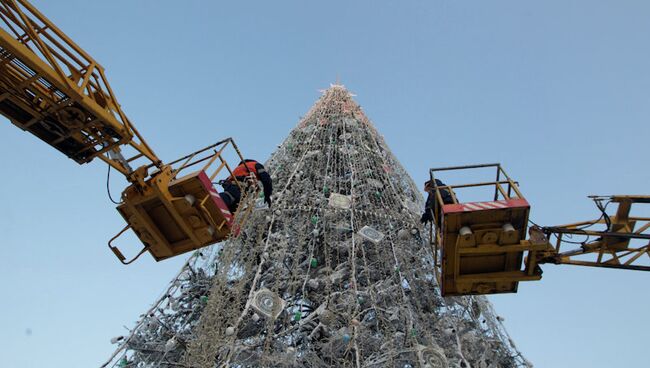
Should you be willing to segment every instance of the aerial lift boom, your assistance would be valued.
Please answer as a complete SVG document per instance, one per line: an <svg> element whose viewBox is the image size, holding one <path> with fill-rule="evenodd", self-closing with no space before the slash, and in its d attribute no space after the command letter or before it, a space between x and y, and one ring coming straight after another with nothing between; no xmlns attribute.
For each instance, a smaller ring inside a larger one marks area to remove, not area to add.
<svg viewBox="0 0 650 368"><path fill-rule="evenodd" d="M543 274L539 264L550 263L649 271L650 243L650 217L633 216L631 212L634 204L650 204L650 196L621 195L609 196L591 196L601 213L599 219L560 226L540 227L529 220L530 205L520 192L518 184L510 178L500 164L484 164L430 169L430 180L424 189L436 198L432 209L433 217L430 242L433 248L435 263L440 270L439 279L443 296L517 292L518 282L540 280ZM436 174L445 171L471 170L495 168L497 177L493 180L457 185L436 185ZM488 201L474 202L460 202L456 192L463 189L493 187L493 194ZM609 203L618 205L615 215L609 215L606 210ZM444 203L442 192L447 192L452 199L450 203ZM576 241L575 237L581 237L582 241Z"/></svg>
<svg viewBox="0 0 650 368"><path fill-rule="evenodd" d="M117 236L131 228L143 243L144 247L133 260L127 261L123 254L113 245L114 237L108 245L122 263L128 264L148 250L157 261L221 241L232 234L236 234L252 208L243 206L235 213L231 213L213 186L214 179L227 171L232 175L232 170L225 158L225 149L235 150L232 154L238 162L244 159L234 141L229 138L167 164L160 160L122 110L106 78L103 67L74 42L26 0L0 0L0 113L21 129L29 132L80 164L88 163L97 157L125 176L130 184L122 193L122 201L117 208L128 224ZM236 181L243 195L255 193L258 185L246 185ZM189 168L198 169L189 173Z"/></svg>

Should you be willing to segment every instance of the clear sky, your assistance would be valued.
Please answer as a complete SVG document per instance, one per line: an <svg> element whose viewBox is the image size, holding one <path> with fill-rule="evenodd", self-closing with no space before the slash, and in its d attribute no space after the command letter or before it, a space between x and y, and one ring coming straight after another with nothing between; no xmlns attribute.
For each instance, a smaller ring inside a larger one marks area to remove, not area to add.
<svg viewBox="0 0 650 368"><path fill-rule="evenodd" d="M532 207L532 219L548 226L598 217L586 194L649 193L648 149L650 106L650 4L646 1L425 1L255 1L34 0L34 4L103 65L123 108L163 159L170 160L228 136L234 136L247 156L264 161L318 98L318 92L339 76L383 134L395 154L418 183L425 181L428 167L500 161L519 182ZM186 257L155 263L149 256L129 267L121 266L105 244L124 224L105 194L106 166L99 162L81 166L0 118L1 201L0 314L0 365L7 367L91 367L100 365L114 349L109 338L125 333L149 307L180 267ZM519 348L538 367L639 367L647 364L650 298L648 273L549 265L540 283L520 284L519 294L490 297ZM111 186L116 195L126 182L114 174Z"/></svg>

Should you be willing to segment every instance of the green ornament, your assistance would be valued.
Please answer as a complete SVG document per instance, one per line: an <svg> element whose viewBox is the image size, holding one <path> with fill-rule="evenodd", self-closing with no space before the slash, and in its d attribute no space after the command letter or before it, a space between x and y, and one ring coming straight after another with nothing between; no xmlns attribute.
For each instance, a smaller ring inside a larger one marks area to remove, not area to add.
<svg viewBox="0 0 650 368"><path fill-rule="evenodd" d="M361 305L365 303L365 302L364 298L360 297L358 297L358 303Z"/></svg>
<svg viewBox="0 0 650 368"><path fill-rule="evenodd" d="M287 147L290 151L293 147L293 144L289 143L287 146Z"/></svg>
<svg viewBox="0 0 650 368"><path fill-rule="evenodd" d="M329 188L326 186L324 186L323 189L323 193L328 194L329 192Z"/></svg>
<svg viewBox="0 0 650 368"><path fill-rule="evenodd" d="M201 295L200 299L203 303L207 303L208 301L208 296L204 296L206 295L202 296Z"/></svg>
<svg viewBox="0 0 650 368"><path fill-rule="evenodd" d="M312 216L311 219L311 223L315 225L316 224L319 222L319 217L317 216Z"/></svg>
<svg viewBox="0 0 650 368"><path fill-rule="evenodd" d="M377 190L374 194L376 198L381 198L382 194L382 193L378 191Z"/></svg>
<svg viewBox="0 0 650 368"><path fill-rule="evenodd" d="M126 357L124 357L119 361L118 366L119 367L127 367L128 363L128 361Z"/></svg>
<svg viewBox="0 0 650 368"><path fill-rule="evenodd" d="M316 268L318 266L318 262L316 258L312 258L310 261L310 264L311 268Z"/></svg>
<svg viewBox="0 0 650 368"><path fill-rule="evenodd" d="M398 266L395 267L395 271L396 273L400 272L400 267Z"/></svg>
<svg viewBox="0 0 650 368"><path fill-rule="evenodd" d="M414 327L411 331L411 337L416 337L417 335L417 331Z"/></svg>
<svg viewBox="0 0 650 368"><path fill-rule="evenodd" d="M300 321L302 317L302 313L301 311L297 311L296 313L295 311L294 317L294 321Z"/></svg>

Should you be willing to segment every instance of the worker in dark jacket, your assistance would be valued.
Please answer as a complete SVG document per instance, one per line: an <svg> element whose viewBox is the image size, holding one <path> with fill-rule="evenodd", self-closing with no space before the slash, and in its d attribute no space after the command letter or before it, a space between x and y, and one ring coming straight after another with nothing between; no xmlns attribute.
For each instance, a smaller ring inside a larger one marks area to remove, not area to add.
<svg viewBox="0 0 650 368"><path fill-rule="evenodd" d="M420 220L424 224L433 221L433 215L434 211L439 211L439 209L436 210L436 202L437 200L435 188L431 181L427 181L425 184L425 189L428 193L427 202L426 200L425 210ZM443 202L443 204L453 204L453 198L449 190L450 189L441 189L440 192ZM435 186L446 186L440 179L435 179ZM436 217L440 217L440 212L438 212ZM438 222L438 227L440 224Z"/></svg>
<svg viewBox="0 0 650 368"><path fill-rule="evenodd" d="M241 199L241 193L240 186L245 188L250 184L249 180L257 179L262 182L265 200L269 207L271 206L272 185L272 181L270 176L263 165L254 160L247 159L243 161L233 170L232 175L220 183L225 191L219 194L233 214L235 212Z"/></svg>

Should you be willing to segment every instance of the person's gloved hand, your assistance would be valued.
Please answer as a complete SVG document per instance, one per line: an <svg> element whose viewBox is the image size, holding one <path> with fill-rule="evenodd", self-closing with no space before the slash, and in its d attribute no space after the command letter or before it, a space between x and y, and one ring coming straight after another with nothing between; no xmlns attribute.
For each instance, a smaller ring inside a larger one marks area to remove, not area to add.
<svg viewBox="0 0 650 368"><path fill-rule="evenodd" d="M432 216L431 211L425 211L421 217L420 222L423 224L427 224L427 223L432 221L433 220Z"/></svg>
<svg viewBox="0 0 650 368"><path fill-rule="evenodd" d="M272 202L271 201L270 195L269 197L265 196L265 201L270 209L271 205Z"/></svg>

